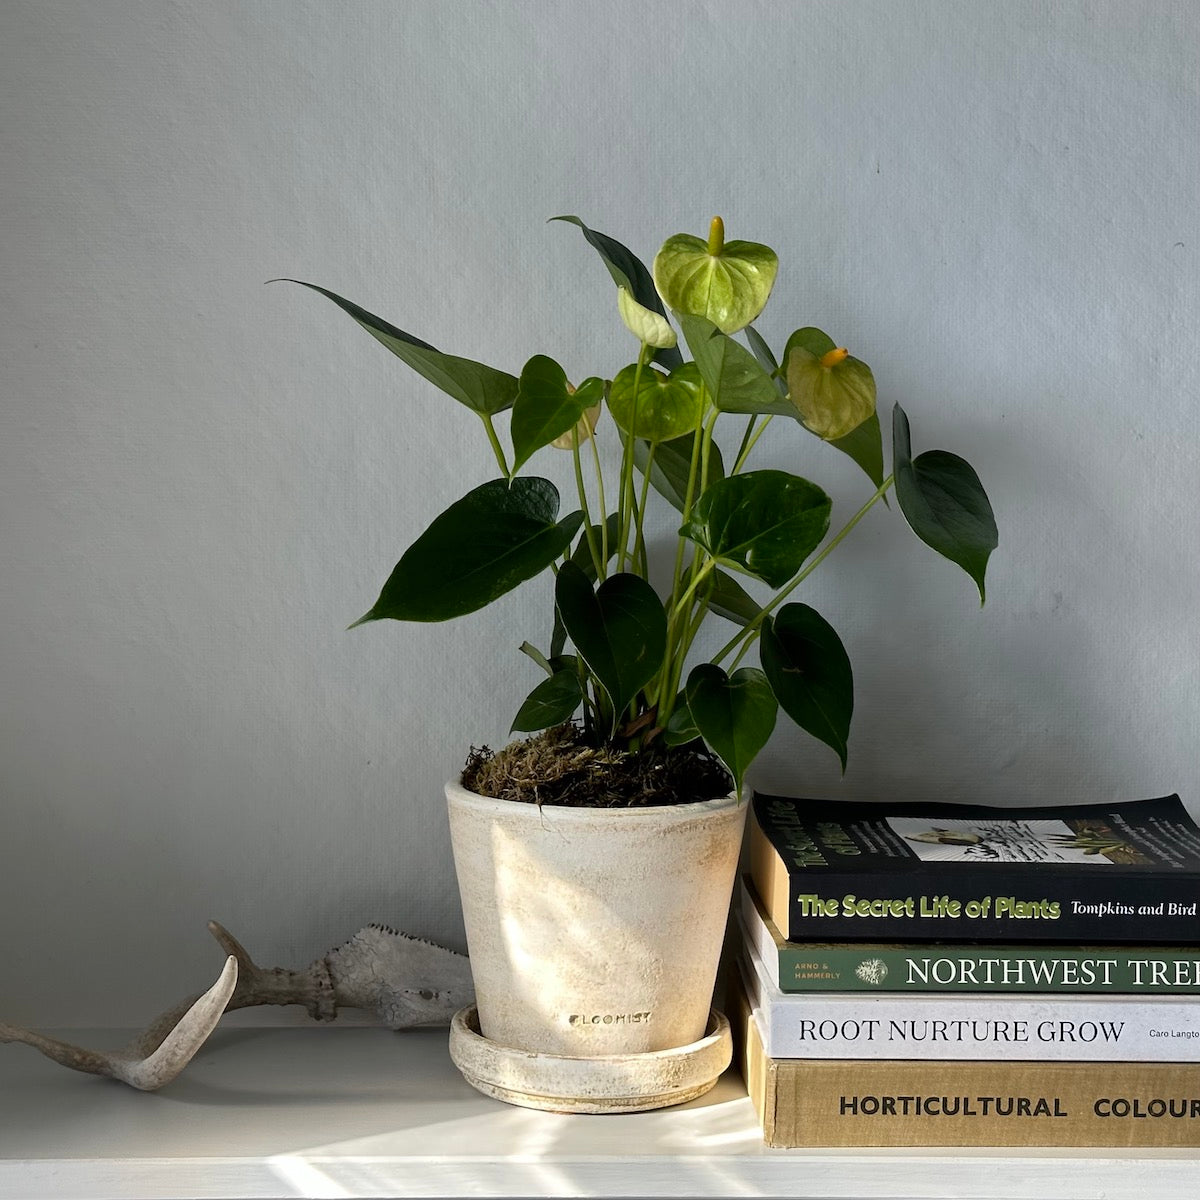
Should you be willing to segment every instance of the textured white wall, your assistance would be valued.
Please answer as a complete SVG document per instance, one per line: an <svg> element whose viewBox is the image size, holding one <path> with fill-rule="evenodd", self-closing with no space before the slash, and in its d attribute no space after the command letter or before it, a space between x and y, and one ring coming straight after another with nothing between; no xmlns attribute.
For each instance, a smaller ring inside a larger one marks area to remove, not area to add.
<svg viewBox="0 0 1200 1200"><path fill-rule="evenodd" d="M839 627L856 668L858 703L846 778L827 749L781 729L755 771L759 784L830 796L1040 802L1135 798L1177 790L1199 801L1197 306L1200 9L1185 0L1030 3L491 3L7 3L0 7L0 401L0 952L0 1015L43 1024L138 1021L216 974L204 919L218 916L267 961L296 965L372 918L462 944L440 787L471 741L499 742L534 673L515 646L547 638L546 587L531 584L492 609L448 625L343 627L367 608L400 552L438 511L495 469L474 417L414 376L318 296L264 280L286 274L322 282L445 348L516 372L532 352L553 353L573 375L614 372L632 356L603 266L574 229L544 220L571 211L650 258L663 238L724 213L730 234L772 244L784 266L762 329L777 348L795 326L818 323L874 366L883 407L905 403L919 447L954 448L980 469L1002 530L982 612L966 577L914 541L895 512L877 509L815 577L805 596ZM794 429L772 440L759 465L794 466L822 483L845 518L870 492L852 464ZM545 454L544 469L566 484L565 462Z"/></svg>

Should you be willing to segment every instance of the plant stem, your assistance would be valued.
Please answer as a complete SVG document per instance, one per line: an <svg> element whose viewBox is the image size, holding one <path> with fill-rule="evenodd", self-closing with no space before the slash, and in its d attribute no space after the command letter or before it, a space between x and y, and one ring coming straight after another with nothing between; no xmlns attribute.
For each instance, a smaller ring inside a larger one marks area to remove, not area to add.
<svg viewBox="0 0 1200 1200"><path fill-rule="evenodd" d="M812 573L859 522L876 502L883 498L894 482L894 475L889 475L872 496L806 567L770 601L764 606L746 627L717 652L712 661L718 664L745 639L745 645L735 661L739 661L747 648L758 635L761 622L797 587Z"/></svg>
<svg viewBox="0 0 1200 1200"><path fill-rule="evenodd" d="M609 553L607 512L603 480L602 466L599 455L596 438L593 432L588 439L591 445L596 477L601 518L600 524L602 549L601 554L600 565L597 576L598 581L603 581L606 577Z"/></svg>
<svg viewBox="0 0 1200 1200"><path fill-rule="evenodd" d="M770 414L759 428L750 437L750 427L748 426L746 435L731 473L736 474L740 469L759 438L773 419L773 414ZM752 418L751 425L752 425L755 418Z"/></svg>
<svg viewBox="0 0 1200 1200"><path fill-rule="evenodd" d="M691 580L686 590L672 611L670 621L675 623L689 605L698 585L716 565L716 559L708 558L704 565L694 572Z"/></svg>
<svg viewBox="0 0 1200 1200"><path fill-rule="evenodd" d="M496 460L504 477L511 480L511 476L505 455L493 423L491 414L485 413L480 415L488 435Z"/></svg>
<svg viewBox="0 0 1200 1200"><path fill-rule="evenodd" d="M636 443L637 416L640 382L647 352L647 344L643 342L640 347L635 371L633 411L630 430L626 437L622 461L618 500L619 530L618 571L623 570L628 553L628 542L630 527L630 512L634 497L634 454Z"/></svg>
<svg viewBox="0 0 1200 1200"><path fill-rule="evenodd" d="M749 451L750 439L757 421L757 415L751 415L745 430L731 474L736 474L738 468L745 458Z"/></svg>
<svg viewBox="0 0 1200 1200"><path fill-rule="evenodd" d="M644 471L640 499L635 510L635 517L637 529L633 556L636 570L638 563L643 576L648 577L648 556L644 539L644 525L650 478L657 443L651 442L648 446L648 453Z"/></svg>
<svg viewBox="0 0 1200 1200"><path fill-rule="evenodd" d="M580 457L578 437L573 439L572 451L577 489L581 508L584 515L584 531L598 579L600 576L601 562L592 527L592 523L586 493Z"/></svg>

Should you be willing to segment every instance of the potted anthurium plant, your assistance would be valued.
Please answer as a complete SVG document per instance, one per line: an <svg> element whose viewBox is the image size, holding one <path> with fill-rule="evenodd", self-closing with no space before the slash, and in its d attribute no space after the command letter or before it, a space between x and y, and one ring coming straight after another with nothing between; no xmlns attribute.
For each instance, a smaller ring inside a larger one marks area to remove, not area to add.
<svg viewBox="0 0 1200 1200"><path fill-rule="evenodd" d="M989 501L971 465L944 450L912 454L908 419L897 404L891 418L891 472L887 474L872 370L817 327L798 328L776 356L753 327L777 279L777 256L766 245L725 239L722 221L714 218L707 240L681 233L666 240L649 271L624 245L568 216L599 254L616 286L616 309L638 350L612 377L571 381L553 358L535 354L517 376L444 352L323 288L317 288L405 363L476 415L494 452L497 474L451 504L403 554L371 609L359 620L443 621L478 610L543 571L555 576L545 642L520 646L543 676L519 706L511 730L530 735L499 752L473 751L461 778L447 784L452 839L477 995L477 1015L452 1030L452 1053L476 1087L515 1102L584 1111L672 1103L709 1087L729 1057L721 1021L710 1003L745 813L745 772L773 732L779 709L836 754L845 769L853 703L852 664L827 618L792 595L889 490L916 537L967 571L983 598L985 569L998 537ZM761 436L795 426L852 458L870 482L865 501L830 537L832 500L818 485L793 473L751 465ZM564 516L554 483L528 470L535 457L558 448L572 456L577 496ZM648 530L652 493L676 510L674 548L655 562ZM729 636L708 661L692 662L696 635L709 620L724 623ZM607 462L596 446L604 410L620 451ZM520 1074L531 1063L558 1071L551 1079ZM508 413L507 445L496 419ZM692 357L681 354L676 325Z"/></svg>

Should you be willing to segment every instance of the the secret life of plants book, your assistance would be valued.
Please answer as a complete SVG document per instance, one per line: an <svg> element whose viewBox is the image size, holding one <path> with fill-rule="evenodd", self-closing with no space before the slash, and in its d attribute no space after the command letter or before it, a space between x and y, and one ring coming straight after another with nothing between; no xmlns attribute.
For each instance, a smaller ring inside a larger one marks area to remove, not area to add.
<svg viewBox="0 0 1200 1200"><path fill-rule="evenodd" d="M908 941L1075 942L1089 944L1156 943L1182 946L1200 943L1200 831L1176 796L1124 803L1047 808L836 802L757 794L752 804L750 873L767 912L788 940L801 942Z"/></svg>

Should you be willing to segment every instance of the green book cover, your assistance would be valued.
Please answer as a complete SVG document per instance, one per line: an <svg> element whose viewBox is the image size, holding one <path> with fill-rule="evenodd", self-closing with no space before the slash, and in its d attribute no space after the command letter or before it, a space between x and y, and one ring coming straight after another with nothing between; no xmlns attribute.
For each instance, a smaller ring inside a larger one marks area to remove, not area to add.
<svg viewBox="0 0 1200 1200"><path fill-rule="evenodd" d="M1165 947L1154 945L1088 947L1039 943L1020 945L957 943L877 944L788 942L765 912L748 878L739 884L741 928L783 992L939 992L1080 993L1200 995L1200 947Z"/></svg>

